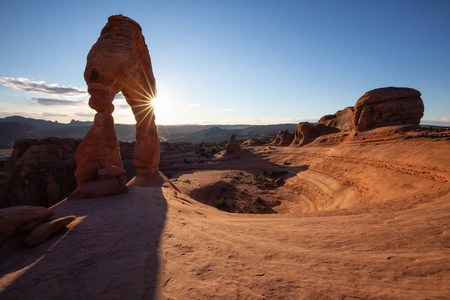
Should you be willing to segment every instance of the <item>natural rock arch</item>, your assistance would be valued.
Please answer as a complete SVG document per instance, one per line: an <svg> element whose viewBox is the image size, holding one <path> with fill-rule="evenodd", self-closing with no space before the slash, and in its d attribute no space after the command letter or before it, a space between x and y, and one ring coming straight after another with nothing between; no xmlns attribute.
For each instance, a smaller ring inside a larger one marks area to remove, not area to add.
<svg viewBox="0 0 450 300"><path fill-rule="evenodd" d="M133 163L137 169L137 175L134 180L134 184L142 184L145 180L159 177L158 168L160 157L160 144L155 121L154 111L151 101L156 95L156 85L148 49L139 24L127 17L120 15L108 17L108 22L102 30L99 38L88 54L86 67L84 75L90 96L89 106L97 111L92 128L80 144L76 154L77 167L75 174L78 184L77 189L68 197L77 198L96 197L123 192L126 188L126 180L120 155L119 145L116 134L112 114L114 107L112 103L116 94L122 92L131 108L136 120L136 142Z"/></svg>

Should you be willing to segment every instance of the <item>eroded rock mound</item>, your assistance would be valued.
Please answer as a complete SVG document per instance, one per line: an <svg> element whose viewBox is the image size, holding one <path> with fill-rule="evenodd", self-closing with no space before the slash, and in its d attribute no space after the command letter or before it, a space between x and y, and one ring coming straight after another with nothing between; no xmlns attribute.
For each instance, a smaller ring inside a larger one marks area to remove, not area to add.
<svg viewBox="0 0 450 300"><path fill-rule="evenodd" d="M234 134L233 134L230 139L229 143L227 145L226 149L226 153L234 153L240 150L241 148L239 144L236 140L236 138Z"/></svg>
<svg viewBox="0 0 450 300"><path fill-rule="evenodd" d="M294 133L294 139L290 146L301 146L309 143L319 136L334 133L339 132L339 129L321 124L314 125L314 124L307 122L302 122L298 124L296 129Z"/></svg>
<svg viewBox="0 0 450 300"><path fill-rule="evenodd" d="M14 206L19 205L36 205L48 207L55 204L69 195L75 188L77 184L75 176L73 175L76 168L75 152L79 144L79 140L71 139L47 138L40 140L20 140L15 143L13 152L0 172L0 207Z"/></svg>
<svg viewBox="0 0 450 300"><path fill-rule="evenodd" d="M342 131L349 131L354 129L353 119L354 111L354 107L348 107L344 109L338 111L333 115L326 115L321 118L318 123L318 124L322 124L330 127L334 127L337 128Z"/></svg>
<svg viewBox="0 0 450 300"><path fill-rule="evenodd" d="M419 91L409 88L385 87L366 92L357 102L354 108L353 123L356 131L360 131L372 128L393 125L413 125L418 126L423 115L424 111L424 105Z"/></svg>
<svg viewBox="0 0 450 300"><path fill-rule="evenodd" d="M270 143L271 145L282 146L288 146L293 142L294 138L294 133L291 133L287 130L280 130L277 135L275 139L272 143Z"/></svg>
<svg viewBox="0 0 450 300"><path fill-rule="evenodd" d="M120 155L120 149L117 139L112 114L114 110L113 99L118 92L122 92L131 108L136 120L136 142L133 163L137 169L137 178L151 179L159 176L158 167L160 159L160 144L155 121L154 111L151 101L156 95L156 85L148 49L139 24L127 17L116 15L109 18L98 40L93 46L88 55L86 68L84 75L90 96L89 106L97 111L92 128L81 143L77 152L77 170L75 175L78 182L78 187L69 197L74 198L96 197L123 192L126 188L126 181Z"/></svg>

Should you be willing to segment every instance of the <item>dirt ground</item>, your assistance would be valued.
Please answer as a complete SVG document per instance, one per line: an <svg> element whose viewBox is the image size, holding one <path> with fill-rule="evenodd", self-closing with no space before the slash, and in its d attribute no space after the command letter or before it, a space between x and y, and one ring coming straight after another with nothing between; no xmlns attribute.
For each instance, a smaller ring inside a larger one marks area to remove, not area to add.
<svg viewBox="0 0 450 300"><path fill-rule="evenodd" d="M188 165L174 164L164 172L171 172L170 181L141 187L130 186L128 193L101 198L66 200L54 206L55 218L75 214L77 219L68 229L34 248L21 247L11 254L0 258L0 299L312 299L449 299L450 288L450 141L444 138L438 139L418 138L416 133L403 133L391 128L354 135L337 134L320 138L305 147L277 147L261 146L247 147L235 154L218 153L210 160ZM216 208L222 197L230 206Z"/></svg>

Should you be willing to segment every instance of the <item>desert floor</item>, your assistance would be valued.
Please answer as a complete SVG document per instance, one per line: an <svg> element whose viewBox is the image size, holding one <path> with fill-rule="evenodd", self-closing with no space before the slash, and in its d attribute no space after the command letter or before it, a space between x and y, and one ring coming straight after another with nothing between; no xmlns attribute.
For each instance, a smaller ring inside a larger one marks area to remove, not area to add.
<svg viewBox="0 0 450 300"><path fill-rule="evenodd" d="M66 200L54 206L55 218L70 215L79 217L66 230L34 248L21 247L11 254L0 258L0 299L289 299L449 299L450 292L450 141L445 139L408 138L415 134L375 130L356 136L340 134L320 138L305 147L287 147L253 146L231 155L221 153L208 162L169 169L171 181L142 187L130 186L128 193L101 198ZM254 177L273 170L286 171L277 186L260 187ZM225 197L236 210L270 212L266 214L224 212L214 207L219 197Z"/></svg>

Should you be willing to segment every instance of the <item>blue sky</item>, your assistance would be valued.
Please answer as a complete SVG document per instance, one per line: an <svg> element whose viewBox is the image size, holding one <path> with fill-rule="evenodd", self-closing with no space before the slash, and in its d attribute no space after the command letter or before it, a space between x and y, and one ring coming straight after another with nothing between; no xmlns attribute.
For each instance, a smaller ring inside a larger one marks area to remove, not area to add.
<svg viewBox="0 0 450 300"><path fill-rule="evenodd" d="M83 76L87 55L110 15L123 14L137 21L142 27L152 60L158 91L156 122L162 124L237 124L267 124L317 120L322 116L355 104L358 98L371 89L388 86L411 87L421 91L426 113L421 123L450 123L450 1L300 1L92 1L1 1L0 92L0 117L17 114L69 123L70 119L93 120L94 111L87 106L88 96ZM133 123L133 116L123 100L118 97L114 116L117 123Z"/></svg>

